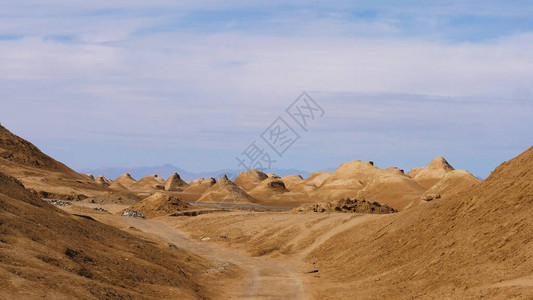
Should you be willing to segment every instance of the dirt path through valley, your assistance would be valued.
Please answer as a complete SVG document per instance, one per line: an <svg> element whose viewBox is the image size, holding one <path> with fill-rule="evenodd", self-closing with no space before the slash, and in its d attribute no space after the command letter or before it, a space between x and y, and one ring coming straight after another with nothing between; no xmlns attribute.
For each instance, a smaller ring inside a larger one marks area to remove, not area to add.
<svg viewBox="0 0 533 300"><path fill-rule="evenodd" d="M121 218L131 226L148 233L153 234L175 245L212 261L226 261L235 265L245 270L249 274L243 279L240 287L233 287L228 289L229 294L224 297L230 296L239 299L306 299L302 282L301 274L297 273L286 266L260 257L250 257L240 253L210 245L205 242L192 240L180 231L168 227L164 222L156 220L146 220L130 218Z"/></svg>

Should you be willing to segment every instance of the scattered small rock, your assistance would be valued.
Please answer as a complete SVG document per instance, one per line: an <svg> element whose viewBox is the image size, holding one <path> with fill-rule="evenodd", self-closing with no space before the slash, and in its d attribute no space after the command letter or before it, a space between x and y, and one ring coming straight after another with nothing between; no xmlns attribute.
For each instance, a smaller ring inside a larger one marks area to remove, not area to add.
<svg viewBox="0 0 533 300"><path fill-rule="evenodd" d="M212 239L208 237L201 237L201 241L208 241Z"/></svg>
<svg viewBox="0 0 533 300"><path fill-rule="evenodd" d="M67 201L60 200L54 199L43 199L44 201L57 206L67 206L72 205L72 203Z"/></svg>
<svg viewBox="0 0 533 300"><path fill-rule="evenodd" d="M312 270L307 272L305 272L309 274L310 273L317 273L320 271L316 269Z"/></svg>
<svg viewBox="0 0 533 300"><path fill-rule="evenodd" d="M121 216L132 217L146 219L147 217L140 213L136 211L128 210L121 212Z"/></svg>
<svg viewBox="0 0 533 300"><path fill-rule="evenodd" d="M94 209L93 207L93 210L98 211L109 213L110 213L110 212L103 208L99 207L95 207Z"/></svg>
<svg viewBox="0 0 533 300"><path fill-rule="evenodd" d="M385 204L381 204L377 202L371 202L364 200L346 198L331 202L320 203L310 204L305 204L292 210L292 212L315 212L320 213L329 212L352 213L362 213L383 214L394 213L399 212Z"/></svg>

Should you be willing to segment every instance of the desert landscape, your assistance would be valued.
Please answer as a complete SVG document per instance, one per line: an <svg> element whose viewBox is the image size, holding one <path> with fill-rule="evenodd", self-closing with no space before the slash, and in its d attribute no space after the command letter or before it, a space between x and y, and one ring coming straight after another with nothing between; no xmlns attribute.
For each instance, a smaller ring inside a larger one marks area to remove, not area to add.
<svg viewBox="0 0 533 300"><path fill-rule="evenodd" d="M256 170L243 171L232 181L225 176L217 180L210 178L186 182L177 173L165 179L154 174L137 180L126 174L114 179L78 173L43 153L29 142L0 127L1 206L0 233L1 298L62 298L289 299L313 299L514 298L527 299L533 296L531 232L533 192L533 148L502 164L486 179L481 181L465 170L456 170L442 157L437 157L427 165L407 172L396 168L379 169L371 162L352 161L342 164L333 172L317 172L305 179L297 175L281 177Z"/></svg>
<svg viewBox="0 0 533 300"><path fill-rule="evenodd" d="M142 1L19 1L0 1L0 300L55 299L241 299L290 300L533 299L533 2L489 0L455 1L343 1L182 1L164 0Z"/></svg>

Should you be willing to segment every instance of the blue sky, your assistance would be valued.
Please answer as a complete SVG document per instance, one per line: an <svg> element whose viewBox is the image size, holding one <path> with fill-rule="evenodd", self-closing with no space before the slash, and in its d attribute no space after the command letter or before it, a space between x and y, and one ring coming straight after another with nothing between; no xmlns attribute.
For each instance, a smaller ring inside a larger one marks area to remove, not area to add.
<svg viewBox="0 0 533 300"><path fill-rule="evenodd" d="M406 169L427 164L434 156L443 155L457 168L466 169L483 178L499 164L531 146L532 129L533 27L533 3L525 1L398 1L203 1L199 3L158 0L143 4L126 1L2 1L0 12L0 122L14 132L30 140L49 154L77 169L124 166L148 166L169 163L195 172L237 167L235 159L303 91L307 91L327 111L276 164L275 168L296 168L310 171L334 167L345 161L357 159L372 160L380 167L397 166Z"/></svg>

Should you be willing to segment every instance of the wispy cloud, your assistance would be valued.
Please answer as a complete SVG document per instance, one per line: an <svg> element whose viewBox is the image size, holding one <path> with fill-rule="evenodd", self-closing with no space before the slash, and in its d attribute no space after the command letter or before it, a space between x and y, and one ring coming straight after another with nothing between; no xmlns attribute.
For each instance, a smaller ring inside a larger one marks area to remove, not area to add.
<svg viewBox="0 0 533 300"><path fill-rule="evenodd" d="M495 140L502 139L515 150L523 145L524 136L531 136L532 127L518 125L530 121L533 69L533 6L526 2L480 1L444 1L420 2L330 1L326 3L303 1L288 2L222 1L180 2L158 0L143 4L126 1L98 1L41 1L4 3L0 15L0 114L2 122L53 151L52 144L62 141L81 153L69 162L81 168L98 162L89 157L100 142L102 152L111 151L99 162L102 166L113 161L117 149L147 145L161 149L159 163L171 162L176 149L213 156L220 159L185 161L184 168L215 169L232 166L234 155L255 138L303 90L314 91L327 108L327 121L302 141L297 153L310 160L320 154L322 165L317 164L316 169L329 167L341 160L355 159L372 154L392 163L387 157L421 163L421 158L411 157L411 152L422 151L432 154L439 149L460 157L459 151L451 151L452 144L469 153L497 147ZM57 152L59 159L73 157L65 151ZM487 159L505 155L495 149ZM306 161L292 157L284 163ZM488 169L478 163L477 168L486 173ZM286 165L305 169L312 167Z"/></svg>

